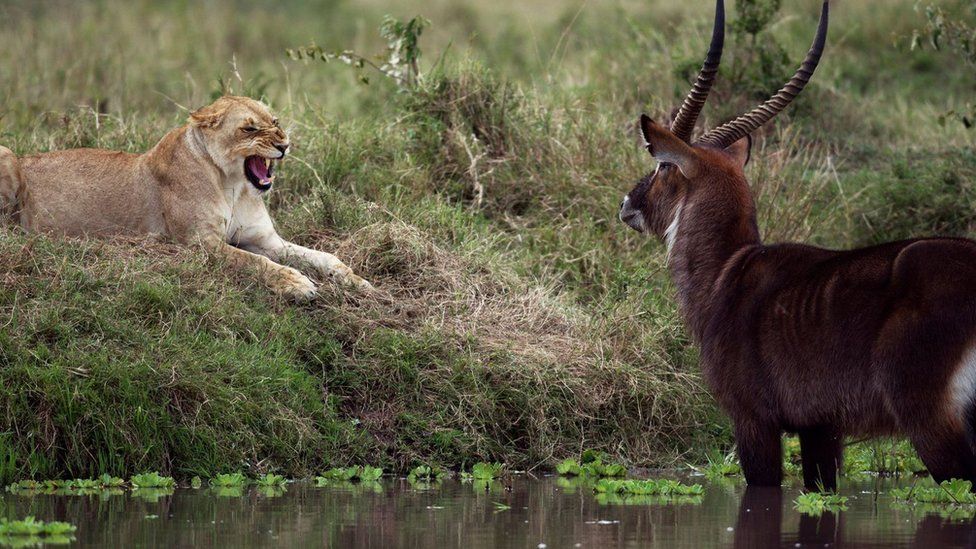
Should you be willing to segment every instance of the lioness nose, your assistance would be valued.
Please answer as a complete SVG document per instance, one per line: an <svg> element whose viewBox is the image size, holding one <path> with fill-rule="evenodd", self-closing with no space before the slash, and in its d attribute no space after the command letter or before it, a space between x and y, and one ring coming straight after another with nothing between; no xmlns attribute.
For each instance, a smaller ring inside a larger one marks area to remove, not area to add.
<svg viewBox="0 0 976 549"><path fill-rule="evenodd" d="M283 158L286 154L289 148L289 144L275 144L274 147L281 152L281 157Z"/></svg>

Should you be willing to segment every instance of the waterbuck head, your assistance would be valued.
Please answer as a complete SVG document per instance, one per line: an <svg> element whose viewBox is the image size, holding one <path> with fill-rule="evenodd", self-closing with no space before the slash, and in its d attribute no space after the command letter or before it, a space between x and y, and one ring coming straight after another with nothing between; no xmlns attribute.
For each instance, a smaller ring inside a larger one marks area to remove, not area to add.
<svg viewBox="0 0 976 549"><path fill-rule="evenodd" d="M754 206L742 171L750 158L751 133L785 109L807 84L821 58L827 35L828 1L824 1L816 36L804 62L787 84L765 102L748 113L705 133L696 140L692 141L695 125L718 71L724 42L725 11L724 0L717 0L711 44L697 79L669 126L658 124L645 114L640 117L639 127L645 148L658 163L655 171L643 178L624 198L620 208L620 219L635 230L654 234L666 242L670 251L693 208L699 223L726 225L712 230L741 231L755 231ZM738 219L722 218L722 211Z"/></svg>

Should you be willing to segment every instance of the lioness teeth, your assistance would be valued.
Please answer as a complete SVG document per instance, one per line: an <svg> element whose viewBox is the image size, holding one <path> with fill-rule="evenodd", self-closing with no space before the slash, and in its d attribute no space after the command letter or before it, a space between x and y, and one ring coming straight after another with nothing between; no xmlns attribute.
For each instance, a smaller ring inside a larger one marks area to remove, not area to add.
<svg viewBox="0 0 976 549"><path fill-rule="evenodd" d="M271 160L267 158L263 158L265 165L270 168L271 164Z"/></svg>

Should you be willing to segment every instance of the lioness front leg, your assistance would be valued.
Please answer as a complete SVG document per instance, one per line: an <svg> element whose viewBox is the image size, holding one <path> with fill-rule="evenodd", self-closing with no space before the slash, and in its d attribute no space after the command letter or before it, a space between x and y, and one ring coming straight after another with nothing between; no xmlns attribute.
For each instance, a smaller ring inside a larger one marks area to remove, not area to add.
<svg viewBox="0 0 976 549"><path fill-rule="evenodd" d="M316 293L316 285L308 278L294 268L276 263L266 256L253 253L230 245L217 238L209 238L202 243L209 250L225 259L235 268L252 268L256 270L261 281L275 292L288 298L300 301L311 299Z"/></svg>
<svg viewBox="0 0 976 549"><path fill-rule="evenodd" d="M333 278L345 284L369 291L374 289L369 282L355 274L353 270L332 254L312 249L289 242L283 239L275 232L267 231L242 240L240 244L243 248L268 257L272 260L287 264L299 269L307 271L312 271L325 278Z"/></svg>
<svg viewBox="0 0 976 549"><path fill-rule="evenodd" d="M279 236L264 203L257 197L247 194L238 202L231 224L232 229L229 233L229 242L246 250L265 256L273 261L283 263L307 272L313 272L324 278L333 278L345 284L369 291L373 286L357 275L334 255L288 242Z"/></svg>
<svg viewBox="0 0 976 549"><path fill-rule="evenodd" d="M281 239L282 245L276 252L278 259L283 262L301 268L308 266L323 276L332 277L346 284L368 291L373 289L372 285L367 281L354 273L353 270L332 254L308 248Z"/></svg>

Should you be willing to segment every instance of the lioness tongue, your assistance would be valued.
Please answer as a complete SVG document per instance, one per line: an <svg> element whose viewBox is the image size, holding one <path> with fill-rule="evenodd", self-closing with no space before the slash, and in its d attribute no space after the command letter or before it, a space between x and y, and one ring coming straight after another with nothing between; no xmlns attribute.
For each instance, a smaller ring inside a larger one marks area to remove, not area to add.
<svg viewBox="0 0 976 549"><path fill-rule="evenodd" d="M248 167L252 174L256 176L262 183L270 180L268 172L268 168L263 158L256 156L252 156L247 158Z"/></svg>

